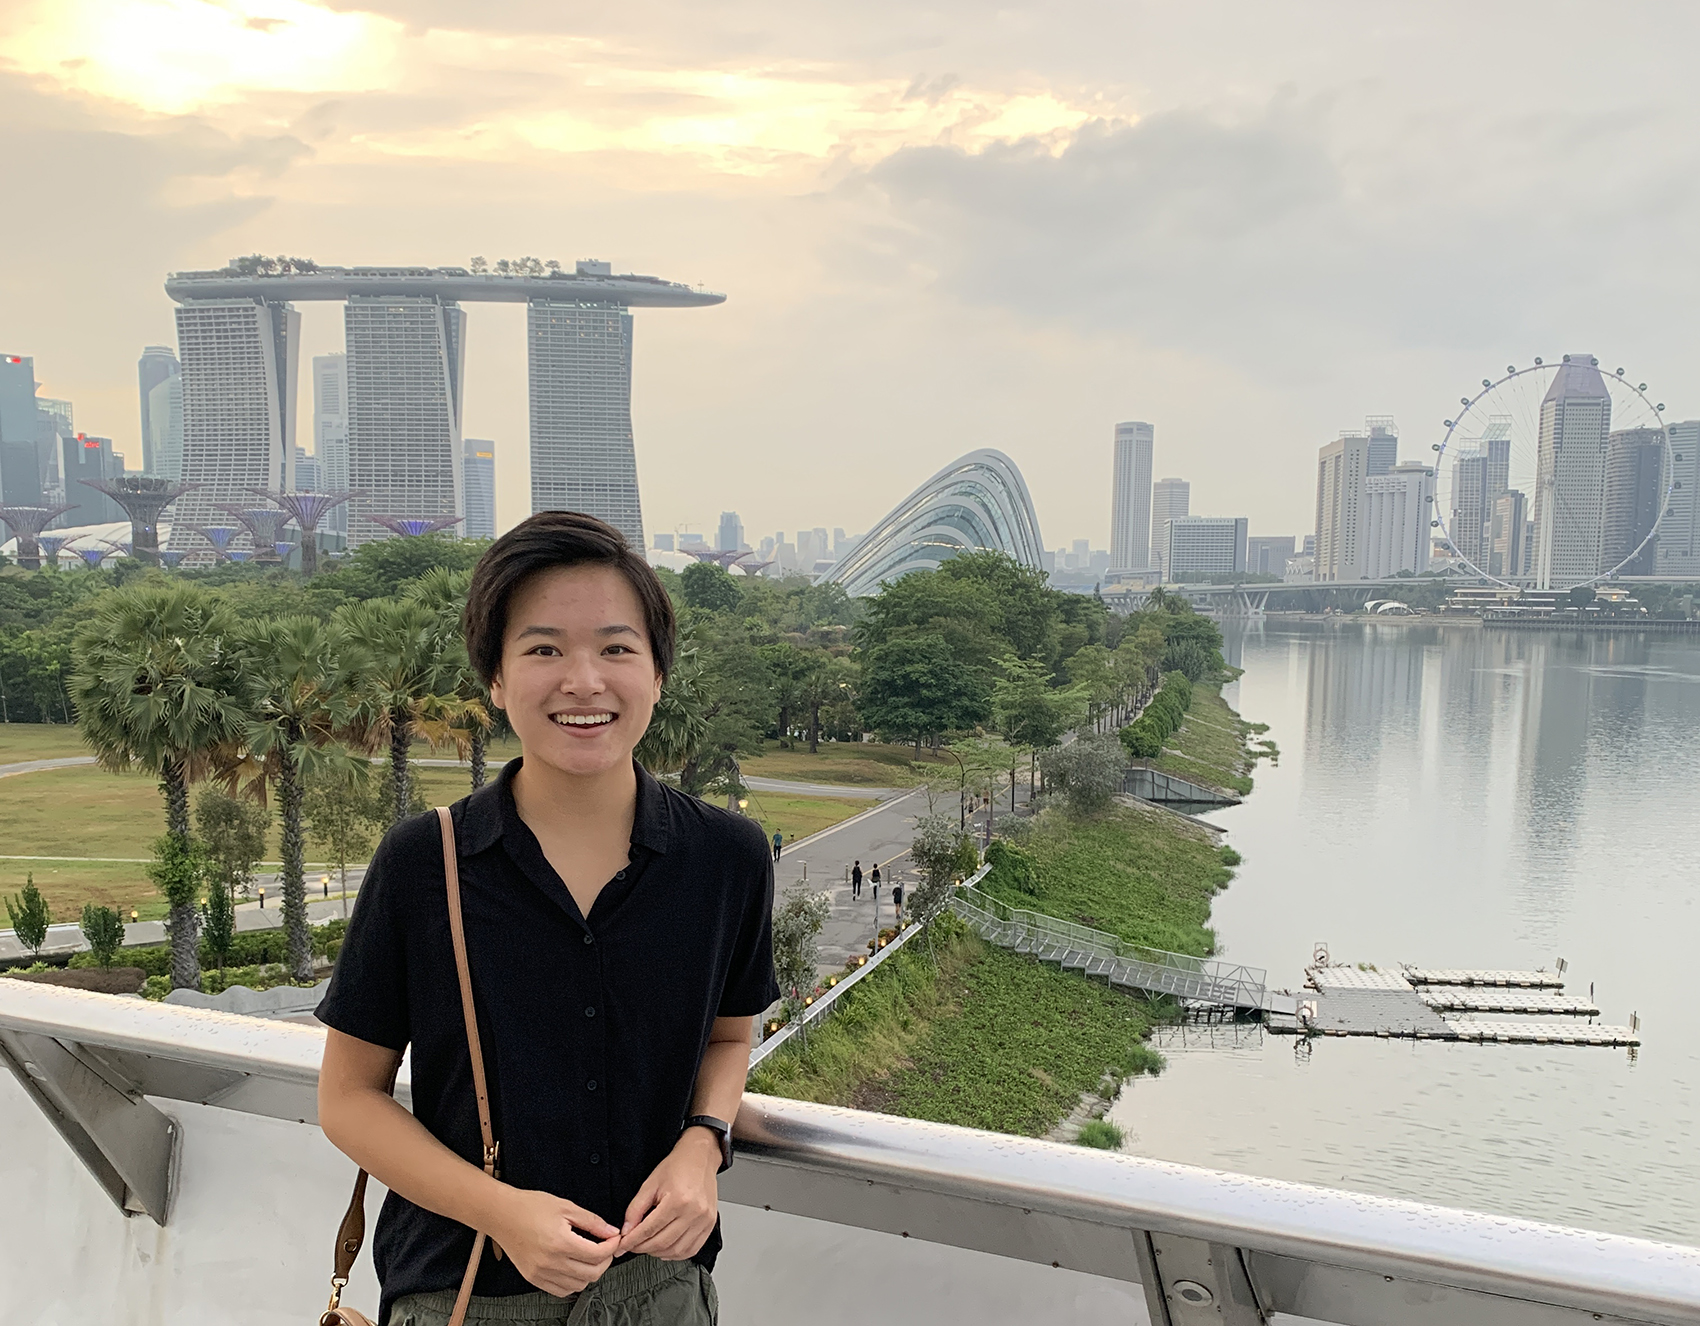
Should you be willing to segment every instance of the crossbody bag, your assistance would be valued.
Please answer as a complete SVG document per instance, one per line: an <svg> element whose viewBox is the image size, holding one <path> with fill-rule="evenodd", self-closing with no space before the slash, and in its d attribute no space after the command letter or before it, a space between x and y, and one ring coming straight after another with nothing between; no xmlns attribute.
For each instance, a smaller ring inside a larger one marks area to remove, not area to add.
<svg viewBox="0 0 1700 1326"><path fill-rule="evenodd" d="M445 806L436 809L441 829L449 922L482 1138L483 1171L496 1177L499 1148L493 1133L485 1069L480 1044L465 940L458 874L458 853L450 811ZM365 1227L364 1199L368 1176L363 1168L357 1175L350 1204L338 1228L329 1306L319 1319L319 1326L374 1326L370 1319L358 1311L340 1305L341 1295L363 1244ZM478 1231L448 1325L462 1326L488 1236ZM393 1092L395 1078L393 1073L387 1089ZM497 1257L501 1256L500 1248L491 1243Z"/></svg>

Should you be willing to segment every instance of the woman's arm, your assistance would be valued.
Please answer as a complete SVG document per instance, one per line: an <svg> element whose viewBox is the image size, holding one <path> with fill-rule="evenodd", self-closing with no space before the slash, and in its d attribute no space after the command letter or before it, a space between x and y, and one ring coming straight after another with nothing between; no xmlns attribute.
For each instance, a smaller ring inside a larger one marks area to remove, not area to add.
<svg viewBox="0 0 1700 1326"><path fill-rule="evenodd" d="M628 1207L618 1252L647 1253L663 1260L685 1260L695 1255L713 1230L717 1219L717 1172L722 1158L717 1138L707 1129L699 1127L685 1130L666 1159L652 1172ZM733 1123L740 1106L748 1071L753 1019L749 1016L715 1018L692 1096L691 1115L706 1115Z"/></svg>
<svg viewBox="0 0 1700 1326"><path fill-rule="evenodd" d="M318 1101L320 1124L330 1141L368 1172L410 1202L492 1236L529 1282L560 1297L581 1290L605 1271L616 1253L620 1231L593 1213L549 1193L515 1188L494 1178L450 1151L388 1093L400 1054L330 1028L320 1075Z"/></svg>

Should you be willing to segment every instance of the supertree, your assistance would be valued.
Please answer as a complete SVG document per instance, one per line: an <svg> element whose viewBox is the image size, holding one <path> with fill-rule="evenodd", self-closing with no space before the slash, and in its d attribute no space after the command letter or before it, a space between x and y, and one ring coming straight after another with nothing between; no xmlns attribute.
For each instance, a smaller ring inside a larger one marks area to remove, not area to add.
<svg viewBox="0 0 1700 1326"><path fill-rule="evenodd" d="M210 543L216 561L233 560L229 546L240 531L235 527L217 526L202 526L195 529Z"/></svg>
<svg viewBox="0 0 1700 1326"><path fill-rule="evenodd" d="M453 526L464 518L459 516L414 517L391 515L369 515L367 518L401 536L414 537L429 534Z"/></svg>
<svg viewBox="0 0 1700 1326"><path fill-rule="evenodd" d="M291 516L301 533L301 570L305 577L316 575L318 547L317 530L320 522L330 511L359 494L351 490L342 490L330 492L280 492L263 489L249 489L255 494L271 500Z"/></svg>
<svg viewBox="0 0 1700 1326"><path fill-rule="evenodd" d="M755 555L748 554L733 564L743 571L746 576L755 576L768 567L775 564L773 560L749 560Z"/></svg>
<svg viewBox="0 0 1700 1326"><path fill-rule="evenodd" d="M168 569L174 569L179 566L188 554L183 550L162 549L159 554L161 564Z"/></svg>
<svg viewBox="0 0 1700 1326"><path fill-rule="evenodd" d="M126 474L110 480L84 480L88 486L108 496L126 511L131 523L131 553L138 561L159 565L158 523L164 509L185 492L199 486L144 474Z"/></svg>
<svg viewBox="0 0 1700 1326"><path fill-rule="evenodd" d="M283 528L289 518L289 512L275 508L239 508L232 506L222 506L218 508L236 517L252 537L255 560L261 562L282 561L276 546L282 541Z"/></svg>
<svg viewBox="0 0 1700 1326"><path fill-rule="evenodd" d="M112 545L103 542L99 544L74 548L73 552L84 561L88 569L92 570L98 568L106 558L113 555L116 550Z"/></svg>
<svg viewBox="0 0 1700 1326"><path fill-rule="evenodd" d="M75 508L74 504L61 504L52 506L12 505L0 506L0 521L8 526L17 540L17 561L23 569L38 570L41 564L40 537L43 529L60 514Z"/></svg>
<svg viewBox="0 0 1700 1326"><path fill-rule="evenodd" d="M50 565L57 568L60 551L67 541L66 536L57 534L40 534L37 540L43 556Z"/></svg>

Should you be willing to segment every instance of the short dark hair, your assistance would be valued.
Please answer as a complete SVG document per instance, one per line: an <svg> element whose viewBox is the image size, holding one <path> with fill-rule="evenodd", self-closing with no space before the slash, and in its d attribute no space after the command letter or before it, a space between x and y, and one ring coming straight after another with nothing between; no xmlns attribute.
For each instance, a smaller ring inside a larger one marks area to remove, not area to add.
<svg viewBox="0 0 1700 1326"><path fill-rule="evenodd" d="M631 548L620 531L596 517L573 511L545 511L533 515L496 540L483 554L473 572L461 622L471 664L487 686L499 673L509 605L513 595L534 576L551 569L587 564L608 566L620 572L632 587L642 605L649 642L658 673L665 677L672 667L675 649L675 616L670 596L652 567Z"/></svg>

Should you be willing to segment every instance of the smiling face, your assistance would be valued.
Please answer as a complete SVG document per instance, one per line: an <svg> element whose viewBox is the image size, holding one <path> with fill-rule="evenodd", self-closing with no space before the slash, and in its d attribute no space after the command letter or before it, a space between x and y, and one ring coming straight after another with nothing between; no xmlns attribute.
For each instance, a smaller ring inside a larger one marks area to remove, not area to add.
<svg viewBox="0 0 1700 1326"><path fill-rule="evenodd" d="M620 571L605 565L585 564L549 570L533 577L514 593L508 607L500 670L491 683L492 699L503 709L522 746L527 764L542 763L571 776L592 777L629 765L634 748L646 730L661 689L640 599Z"/></svg>

